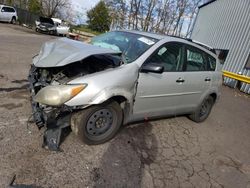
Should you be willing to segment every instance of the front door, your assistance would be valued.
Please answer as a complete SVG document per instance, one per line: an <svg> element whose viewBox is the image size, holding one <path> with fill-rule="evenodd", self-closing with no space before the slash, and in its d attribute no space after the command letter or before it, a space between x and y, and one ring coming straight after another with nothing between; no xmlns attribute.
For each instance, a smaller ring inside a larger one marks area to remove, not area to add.
<svg viewBox="0 0 250 188"><path fill-rule="evenodd" d="M164 72L160 74L158 73L139 73L137 89L133 111L134 117L136 119L165 115L173 115L176 111L181 105L180 101L183 95L183 84L184 82L182 68L183 68L184 58L183 54L184 50L184 46L180 43L174 42L169 42L162 46L152 54L144 64L153 64L160 65L164 66Z"/></svg>

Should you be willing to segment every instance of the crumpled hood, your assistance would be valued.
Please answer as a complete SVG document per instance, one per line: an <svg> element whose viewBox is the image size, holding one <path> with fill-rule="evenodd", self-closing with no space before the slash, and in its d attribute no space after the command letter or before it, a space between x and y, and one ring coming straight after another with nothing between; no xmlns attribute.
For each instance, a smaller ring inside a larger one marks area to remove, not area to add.
<svg viewBox="0 0 250 188"><path fill-rule="evenodd" d="M55 67L64 66L68 64L76 62L86 58L92 55L103 54L119 54L120 52L96 46L82 42L76 41L70 39L64 38L60 38L62 39L58 39L46 42L42 47L38 55L39 56L34 57L33 62L33 64L37 67Z"/></svg>
<svg viewBox="0 0 250 188"><path fill-rule="evenodd" d="M51 18L41 17L40 16L39 21L42 23L48 23L52 25L54 25L54 22Z"/></svg>

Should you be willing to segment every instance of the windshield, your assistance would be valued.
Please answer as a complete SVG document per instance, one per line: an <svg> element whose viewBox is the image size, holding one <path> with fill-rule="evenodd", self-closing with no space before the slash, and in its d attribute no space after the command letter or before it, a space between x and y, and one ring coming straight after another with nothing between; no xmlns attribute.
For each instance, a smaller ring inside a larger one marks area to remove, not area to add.
<svg viewBox="0 0 250 188"><path fill-rule="evenodd" d="M110 32L94 37L91 41L92 44L98 46L105 48L113 49L114 50L122 53L122 59L124 63L130 63L137 59L140 56L148 49L154 44L158 41L157 39L148 37L146 36L132 33L116 31L114 32Z"/></svg>

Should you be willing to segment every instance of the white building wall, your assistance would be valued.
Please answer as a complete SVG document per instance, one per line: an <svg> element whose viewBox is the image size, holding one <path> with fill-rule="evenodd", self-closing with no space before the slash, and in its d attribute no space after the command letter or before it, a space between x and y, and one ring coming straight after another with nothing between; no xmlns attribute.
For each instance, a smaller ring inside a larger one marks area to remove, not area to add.
<svg viewBox="0 0 250 188"><path fill-rule="evenodd" d="M209 45L216 49L228 49L229 51L225 62L223 66L223 70L225 70L236 73L242 72L243 75L250 76L250 70L245 68L246 63L248 57L250 53L250 0L217 0L200 8L194 26L191 37L193 39ZM250 93L250 84L243 83L240 89L244 92ZM236 81L232 79L227 78L224 83L232 86L236 86Z"/></svg>

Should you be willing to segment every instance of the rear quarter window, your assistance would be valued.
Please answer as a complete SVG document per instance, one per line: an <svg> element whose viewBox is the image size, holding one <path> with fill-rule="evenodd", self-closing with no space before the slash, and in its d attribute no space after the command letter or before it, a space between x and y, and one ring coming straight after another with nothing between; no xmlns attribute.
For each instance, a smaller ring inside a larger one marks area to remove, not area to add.
<svg viewBox="0 0 250 188"><path fill-rule="evenodd" d="M208 69L211 71L215 71L216 67L216 59L213 57L209 55L208 56Z"/></svg>
<svg viewBox="0 0 250 188"><path fill-rule="evenodd" d="M13 8L9 7L8 8L8 12L15 12L15 10Z"/></svg>

